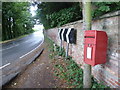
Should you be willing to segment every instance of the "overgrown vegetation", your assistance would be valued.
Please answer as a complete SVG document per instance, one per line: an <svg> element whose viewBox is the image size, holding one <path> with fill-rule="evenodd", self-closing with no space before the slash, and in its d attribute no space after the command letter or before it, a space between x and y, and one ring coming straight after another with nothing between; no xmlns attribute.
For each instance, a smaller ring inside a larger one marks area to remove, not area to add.
<svg viewBox="0 0 120 90"><path fill-rule="evenodd" d="M65 24L78 20L82 19L82 5L79 3L75 2L69 3L71 2L61 2L63 3L57 2L43 2L38 4L37 18L40 19L41 23L44 25L45 29L53 28L54 27L58 27ZM93 18L99 17L100 16L106 13L118 10L120 10L120 2L94 2L92 3L93 9L92 14Z"/></svg>
<svg viewBox="0 0 120 90"><path fill-rule="evenodd" d="M76 6L75 6L65 9L58 11L60 12L55 13L55 12L49 15L46 15L46 19L50 22L51 22L50 27L51 28L58 26L60 26L66 24L66 23L75 21L82 18L82 13L80 12L81 10L78 5Z"/></svg>
<svg viewBox="0 0 120 90"><path fill-rule="evenodd" d="M81 17L80 10L78 3L66 2L41 2L43 3L39 3L38 6L37 14L37 18L40 19L41 23L44 25L45 29L47 29L62 25L74 20L77 20L78 18L81 19L78 17Z"/></svg>
<svg viewBox="0 0 120 90"><path fill-rule="evenodd" d="M98 17L106 13L111 12L118 10L120 10L120 2L93 2L92 5L93 5L93 9L92 14L93 18Z"/></svg>
<svg viewBox="0 0 120 90"><path fill-rule="evenodd" d="M30 12L30 8L31 4L27 2L3 2L2 5L2 41L12 39L22 35L28 34L33 32L32 27L33 27L35 23L34 19L31 14Z"/></svg>
<svg viewBox="0 0 120 90"><path fill-rule="evenodd" d="M49 56L52 60L54 67L54 75L58 77L63 80L65 80L65 81L69 86L69 88L83 88L83 71L78 64L76 64L72 58L72 57L69 56L68 59L65 59L65 51L63 48L60 52L60 47L56 46L56 47L53 46L54 42L50 40L50 39L46 37L45 40L48 44L49 42L49 49L51 53L50 52ZM102 85L104 84L97 83L95 78L92 77L92 88L107 88L109 87Z"/></svg>

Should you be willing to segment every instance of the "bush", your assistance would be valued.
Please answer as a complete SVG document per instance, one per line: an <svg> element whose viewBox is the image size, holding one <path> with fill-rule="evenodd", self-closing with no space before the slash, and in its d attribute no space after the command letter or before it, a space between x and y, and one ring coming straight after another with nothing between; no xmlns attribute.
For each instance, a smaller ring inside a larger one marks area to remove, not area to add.
<svg viewBox="0 0 120 90"><path fill-rule="evenodd" d="M41 15L39 15L41 19L40 22L41 20L41 24L42 22L46 30L47 29L61 26L68 23L82 19L82 6L81 8L79 3L75 3L70 7L66 8L62 8L57 11L53 12L52 7L51 7L50 11L51 9L52 13L44 13L42 16L42 9L40 14ZM93 8L92 13L93 18L99 17L100 16L106 13L118 10L120 10L120 2L93 2L92 4ZM48 2L47 4L49 4ZM54 6L54 3L53 4Z"/></svg>
<svg viewBox="0 0 120 90"><path fill-rule="evenodd" d="M75 21L82 18L82 14L81 16L82 12L81 14L80 9L78 6L74 6L66 9L61 10L58 12L57 13L55 12L49 15L46 15L47 20L50 22L51 22L50 25L51 28L58 26L64 25L64 24Z"/></svg>
<svg viewBox="0 0 120 90"><path fill-rule="evenodd" d="M96 17L98 17L106 13L118 10L120 10L120 2L95 2L91 4L94 6L92 7L94 7L92 12L92 16L95 18Z"/></svg>

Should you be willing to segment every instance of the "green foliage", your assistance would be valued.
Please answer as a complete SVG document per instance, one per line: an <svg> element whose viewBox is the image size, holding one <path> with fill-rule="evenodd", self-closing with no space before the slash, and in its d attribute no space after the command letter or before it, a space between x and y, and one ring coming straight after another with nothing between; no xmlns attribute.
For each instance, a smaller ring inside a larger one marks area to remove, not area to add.
<svg viewBox="0 0 120 90"><path fill-rule="evenodd" d="M80 19L82 15L81 14L80 10L79 3L61 2L62 3L58 2L54 3L56 2L50 2L52 3L48 2L44 3L46 2L38 4L38 9L39 7L37 14L38 12L37 16L38 14L37 18L38 17L43 25L44 25L45 29L54 28L52 27L60 26L67 23Z"/></svg>
<svg viewBox="0 0 120 90"><path fill-rule="evenodd" d="M64 25L65 24L79 19L83 17L79 16L82 14L78 12L81 12L79 11L79 7L75 6L73 7L61 10L59 12L50 14L51 15L46 15L47 20L51 22L50 27L51 28L58 26Z"/></svg>
<svg viewBox="0 0 120 90"><path fill-rule="evenodd" d="M59 12L50 14L51 15L46 15L47 20L50 22L51 22L50 27L51 28L58 26L60 26L70 22L75 21L81 18L82 18L81 15L80 11L78 6L75 6L73 7L61 10Z"/></svg>
<svg viewBox="0 0 120 90"><path fill-rule="evenodd" d="M94 17L98 17L106 13L118 10L120 10L120 2L95 2L92 4L94 8L92 12L92 16Z"/></svg>
<svg viewBox="0 0 120 90"><path fill-rule="evenodd" d="M54 42L49 39L50 38L45 37L45 42L49 43L49 49L51 53L50 52L50 56L54 63L54 69L55 67L54 71L54 75L60 78L61 79L66 81L66 82L69 86L69 88L83 88L83 71L78 64L76 64L72 58L73 57L68 56L67 60L66 58L65 60L65 51L63 48L60 52L60 47L58 46L56 46L56 50L54 50L54 45L53 47ZM110 88L106 86L101 83L98 83L96 79L92 77L92 88ZM58 58L60 55L61 59L60 60L56 59L58 60L55 59L56 55Z"/></svg>
<svg viewBox="0 0 120 90"><path fill-rule="evenodd" d="M57 2L56 3L50 2L52 3L47 2L46 3L42 3L38 4L37 18L40 19L41 23L44 25L45 29L53 28L54 27L58 27L65 24L78 20L82 19L82 8L81 8L79 3L64 3L66 2L61 3ZM92 3L93 9L92 14L93 18L99 17L100 16L106 13L118 10L120 10L120 2L94 2Z"/></svg>
<svg viewBox="0 0 120 90"><path fill-rule="evenodd" d="M68 59L64 59L66 60L62 63L56 63L54 67L57 69L54 71L55 75L62 79L64 79L68 82L66 82L71 88L71 86L77 88L82 88L83 86L82 82L83 78L82 76L83 72L84 71L80 68L78 66L72 59L69 55ZM55 55L61 56L65 58L65 51L63 48L60 52L60 47L57 46L57 49L55 53L54 51L53 57L53 59Z"/></svg>
<svg viewBox="0 0 120 90"><path fill-rule="evenodd" d="M70 2L43 2L38 4L38 8L41 9L42 13L47 14L52 14L52 13L60 11L62 9L70 7L74 4Z"/></svg>
<svg viewBox="0 0 120 90"><path fill-rule="evenodd" d="M32 17L29 8L30 10L30 6L31 4L27 2L3 2L2 5L2 30L3 28L2 33L2 40L6 40L10 39L15 38L22 35L31 33L33 32L32 27L34 26L35 22Z"/></svg>
<svg viewBox="0 0 120 90"><path fill-rule="evenodd" d="M92 77L92 85L93 83L92 88L100 88L104 90L104 88L111 88L102 84L105 82L98 83L96 79Z"/></svg>

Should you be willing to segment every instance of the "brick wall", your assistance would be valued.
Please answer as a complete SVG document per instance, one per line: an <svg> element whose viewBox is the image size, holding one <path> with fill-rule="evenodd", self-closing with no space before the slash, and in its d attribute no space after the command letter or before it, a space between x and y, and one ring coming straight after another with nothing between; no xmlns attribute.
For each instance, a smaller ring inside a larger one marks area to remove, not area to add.
<svg viewBox="0 0 120 90"><path fill-rule="evenodd" d="M107 63L105 64L97 65L93 67L92 68L92 73L97 80L100 81L104 82L104 84L109 86L113 88L116 88L120 86L120 84L118 78L119 77L120 79L120 75L118 73L119 69L118 62L120 58L118 56L120 52L120 49L119 51L118 46L120 46L120 42L118 42L118 27L120 23L119 22L119 17L120 11L116 11L118 12L110 13L109 13L100 17L99 19L93 20L92 25L92 30L102 30L106 32L108 36L108 44L107 59ZM64 25L61 27L59 28L64 28L75 27L73 28L77 29L77 44L74 44L70 45L69 50L69 55L73 57L73 58L77 64L81 64L82 66L81 68L83 68L83 64L84 64L83 59L83 54L84 56L83 49L84 51L83 44L84 36L83 38L84 33L82 20L80 20L75 22L74 22ZM60 41L58 37L58 28L54 28L52 29L46 30L46 34L58 45L60 45ZM66 42L63 43L65 50L66 48Z"/></svg>

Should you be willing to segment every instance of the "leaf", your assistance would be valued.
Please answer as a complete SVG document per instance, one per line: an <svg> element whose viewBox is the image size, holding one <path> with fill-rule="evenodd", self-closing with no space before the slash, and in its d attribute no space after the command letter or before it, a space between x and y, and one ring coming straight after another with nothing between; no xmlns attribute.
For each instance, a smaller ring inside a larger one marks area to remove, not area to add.
<svg viewBox="0 0 120 90"><path fill-rule="evenodd" d="M106 11L104 12L110 11L110 7L108 6L102 6L98 9L101 11Z"/></svg>

